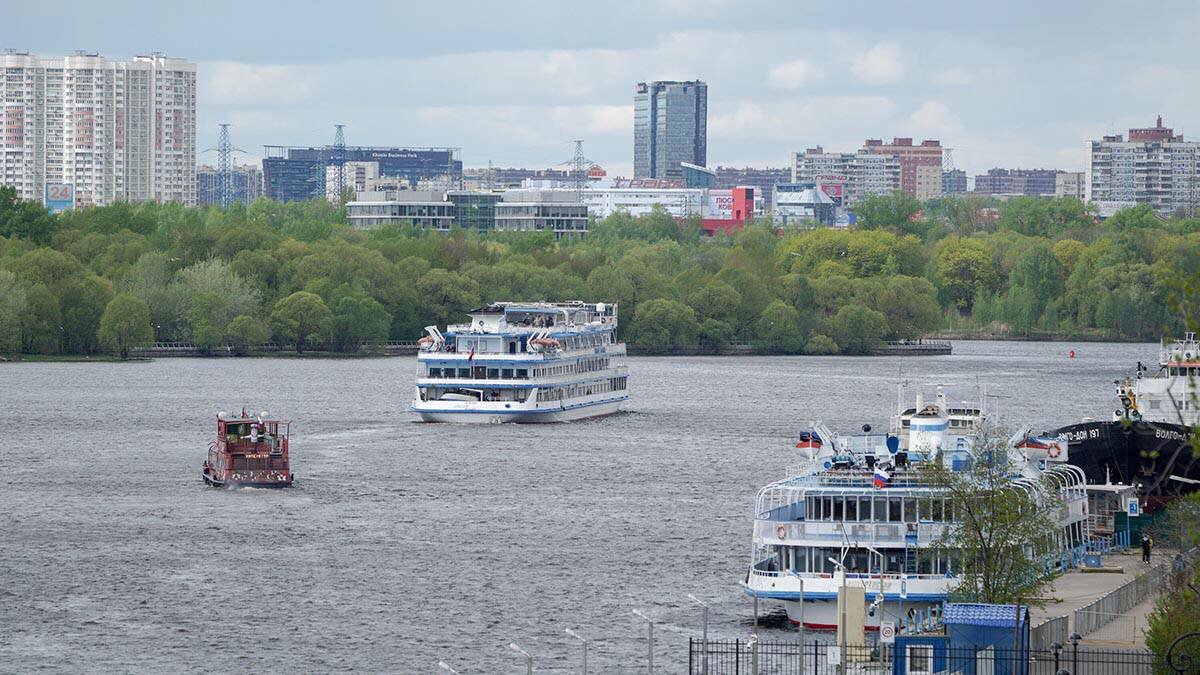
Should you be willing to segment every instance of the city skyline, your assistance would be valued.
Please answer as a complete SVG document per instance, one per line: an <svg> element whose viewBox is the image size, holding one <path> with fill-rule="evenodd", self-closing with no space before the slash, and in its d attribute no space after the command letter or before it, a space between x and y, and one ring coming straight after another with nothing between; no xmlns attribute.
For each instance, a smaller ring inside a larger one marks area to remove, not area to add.
<svg viewBox="0 0 1200 675"><path fill-rule="evenodd" d="M852 3L811 29L811 14L782 3L755 3L752 11L720 0L694 4L665 0L644 7L632 3L540 10L539 22L524 27L520 11L503 11L485 3L456 4L456 10L366 5L345 19L355 30L329 31L316 3L301 3L283 16L267 7L221 2L202 8L157 8L135 1L76 6L73 22L54 21L58 8L22 3L10 9L0 45L48 57L87 48L116 60L156 50L198 64L198 151L215 146L219 122L229 122L235 144L261 157L263 144L311 145L332 142L335 124L346 124L347 141L355 145L462 146L464 165L552 166L571 157L571 139L584 138L587 154L615 175L632 175L633 106L628 92L639 81L702 79L709 84L708 165L785 167L790 153L813 145L852 150L865 138L918 137L939 139L952 150L955 164L973 176L993 167L1084 168L1086 141L1145 124L1159 114L1190 139L1199 97L1200 70L1188 66L1186 34L1200 24L1200 12L1194 4L1164 3L1157 12L1140 12L1128 2L1059 7L1031 4L1002 17L950 3L893 6ZM395 25L428 24L431 33L395 41ZM1139 32L1159 36L1151 42L1125 39ZM256 28L271 24L270 38Z"/></svg>

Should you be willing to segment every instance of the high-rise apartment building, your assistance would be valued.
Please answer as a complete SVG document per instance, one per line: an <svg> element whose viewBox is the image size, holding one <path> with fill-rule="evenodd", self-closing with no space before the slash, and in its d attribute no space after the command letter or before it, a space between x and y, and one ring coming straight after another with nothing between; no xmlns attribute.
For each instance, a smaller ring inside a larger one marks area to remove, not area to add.
<svg viewBox="0 0 1200 675"><path fill-rule="evenodd" d="M1059 198L1068 197L1076 198L1082 201L1085 199L1086 191L1086 180L1085 173L1081 172L1059 172L1055 178L1055 190L1054 195Z"/></svg>
<svg viewBox="0 0 1200 675"><path fill-rule="evenodd" d="M257 165L236 165L231 168L231 174L233 201L249 204L263 195L263 174ZM196 169L196 203L200 206L217 205L221 203L221 188L220 173L217 167L201 165Z"/></svg>
<svg viewBox="0 0 1200 675"><path fill-rule="evenodd" d="M634 100L634 178L683 179L682 162L706 167L707 85L704 81L658 81L637 84Z"/></svg>
<svg viewBox="0 0 1200 675"><path fill-rule="evenodd" d="M127 61L109 60L95 53L78 52L66 57L43 58L9 50L0 56L3 72L0 87L0 183L16 188L22 199L43 201L47 192L60 192L65 185L73 190L75 205L106 205L118 200L196 203L196 66L186 60L170 58L157 53Z"/></svg>
<svg viewBox="0 0 1200 675"><path fill-rule="evenodd" d="M1012 169L994 168L988 170L986 174L975 175L974 191L980 194L1046 196L1055 194L1055 183L1058 170L1034 169Z"/></svg>
<svg viewBox="0 0 1200 675"><path fill-rule="evenodd" d="M925 140L919 145L914 145L912 138L897 137L889 144L884 144L878 139L867 139L860 153L895 156L900 163L900 189L916 199L923 201L942 196L942 177L943 149L938 140Z"/></svg>
<svg viewBox="0 0 1200 675"><path fill-rule="evenodd" d="M885 194L901 189L901 164L899 158L893 155L877 154L861 151L857 153L842 153L826 152L819 146L801 152L792 152L792 183L813 183L842 206L849 206L869 196Z"/></svg>
<svg viewBox="0 0 1200 675"><path fill-rule="evenodd" d="M943 195L948 195L965 194L968 190L968 185L966 172L961 169L950 169L952 170L942 172L942 191Z"/></svg>
<svg viewBox="0 0 1200 675"><path fill-rule="evenodd" d="M1164 127L1160 116L1154 127L1129 130L1128 141L1120 135L1104 136L1100 141L1089 141L1085 180L1085 200L1091 202L1122 202L1146 204L1162 215L1169 215L1178 211L1193 212L1200 203L1200 182L1198 178L1198 150L1200 143L1185 141L1182 135L1174 134L1173 129Z"/></svg>

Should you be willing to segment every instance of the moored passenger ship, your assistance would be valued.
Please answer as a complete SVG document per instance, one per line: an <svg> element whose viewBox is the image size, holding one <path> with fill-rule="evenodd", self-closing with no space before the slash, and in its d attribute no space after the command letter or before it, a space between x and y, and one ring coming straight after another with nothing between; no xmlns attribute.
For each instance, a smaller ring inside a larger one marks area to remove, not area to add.
<svg viewBox="0 0 1200 675"><path fill-rule="evenodd" d="M816 424L796 446L805 449L804 461L784 479L761 488L756 499L751 564L746 579L746 593L784 602L790 620L815 629L835 629L838 622L837 597L841 586L863 588L865 627L876 630L882 621L893 621L900 627L931 621L958 582L955 550L941 544L957 507L944 485L935 484L922 465L936 462L949 471L970 471L974 447L981 438L985 419L981 405L949 402L939 388L935 401L925 404L918 395L916 406L898 411L888 432L838 436ZM1058 495L1045 495L1061 504L1054 548L1066 556L1086 539L1086 494L1084 472L1057 459L1062 453L1055 440L1020 437L1007 444L1011 486L1028 491L1043 504L1045 485L1058 486ZM1058 556L1048 565L1062 564Z"/></svg>
<svg viewBox="0 0 1200 675"><path fill-rule="evenodd" d="M617 413L627 399L627 368L620 362L626 353L625 345L616 339L617 305L605 303L540 303L498 302L470 311L470 323L447 326L445 334L430 325L419 342L417 391L410 408L426 422L535 423L571 421Z"/></svg>

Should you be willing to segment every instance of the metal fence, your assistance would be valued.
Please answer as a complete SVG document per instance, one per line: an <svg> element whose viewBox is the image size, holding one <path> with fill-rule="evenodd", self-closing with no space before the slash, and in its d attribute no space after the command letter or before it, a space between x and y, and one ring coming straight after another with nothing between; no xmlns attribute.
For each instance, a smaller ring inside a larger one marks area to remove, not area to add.
<svg viewBox="0 0 1200 675"><path fill-rule="evenodd" d="M968 646L937 646L921 644L907 644L899 651L887 646L837 646L826 643L758 642L752 640L710 640L707 644L694 638L689 641L688 675L862 675L955 673L965 675L1147 675L1163 671L1166 663L1146 650L1104 650L1078 646L1055 650L1009 650Z"/></svg>
<svg viewBox="0 0 1200 675"><path fill-rule="evenodd" d="M1064 615L1046 621L1030 630L1030 647L1035 650L1050 650L1052 645L1056 642L1061 645L1067 644L1069 636L1069 615Z"/></svg>
<svg viewBox="0 0 1200 675"><path fill-rule="evenodd" d="M1074 632L1085 636L1098 630L1117 617L1124 614L1143 601L1152 597L1162 585L1167 577L1168 565L1156 565L1129 582L1115 589L1091 604L1074 611Z"/></svg>

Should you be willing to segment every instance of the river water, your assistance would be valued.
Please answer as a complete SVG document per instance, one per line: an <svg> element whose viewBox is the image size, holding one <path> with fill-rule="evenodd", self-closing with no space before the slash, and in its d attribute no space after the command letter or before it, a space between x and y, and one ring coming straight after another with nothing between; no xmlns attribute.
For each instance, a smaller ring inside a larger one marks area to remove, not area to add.
<svg viewBox="0 0 1200 675"><path fill-rule="evenodd" d="M465 673L523 672L524 660L506 646L514 641L535 656L536 672L576 672L579 648L563 629L574 628L590 639L589 664L596 673L644 673L646 625L630 613L637 608L656 619L657 672L684 671L688 636L699 636L701 615L688 592L710 601L713 636L746 637L752 606L738 588L749 559L750 514L756 490L790 465L800 424L819 418L835 430L854 431L865 421L883 429L896 404L897 381L946 385L950 394L975 399L984 384L1003 424L1046 428L1110 414L1115 405L1112 382L1158 354L1156 345L992 342L956 342L954 356L925 358L761 357L630 358L630 412L596 421L542 426L420 424L405 410L415 372L415 359L167 359L130 363L0 363L0 514L0 671L335 671L432 673L439 658ZM294 490L217 490L203 486L198 468L215 433L213 414L245 405L293 420L293 464L300 481ZM775 627L764 640L795 635Z"/></svg>

